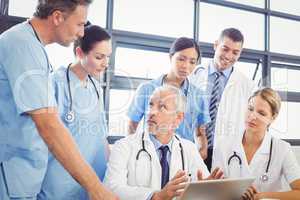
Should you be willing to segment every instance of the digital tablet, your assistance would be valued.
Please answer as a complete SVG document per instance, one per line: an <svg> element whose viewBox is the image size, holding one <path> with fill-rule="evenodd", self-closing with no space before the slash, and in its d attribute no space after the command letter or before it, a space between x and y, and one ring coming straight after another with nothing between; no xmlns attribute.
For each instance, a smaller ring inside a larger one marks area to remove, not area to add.
<svg viewBox="0 0 300 200"><path fill-rule="evenodd" d="M206 180L188 183L185 189L184 190L183 194L180 199L179 197L178 199L183 200L231 200L240 199L240 198L246 190L253 182L256 178L236 178L234 179L226 179L210 180Z"/></svg>

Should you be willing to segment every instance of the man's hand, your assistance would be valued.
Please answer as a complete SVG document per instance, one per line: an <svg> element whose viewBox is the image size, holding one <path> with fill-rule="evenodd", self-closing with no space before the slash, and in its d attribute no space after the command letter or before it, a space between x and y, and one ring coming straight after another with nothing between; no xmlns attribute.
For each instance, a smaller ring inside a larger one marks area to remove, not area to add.
<svg viewBox="0 0 300 200"><path fill-rule="evenodd" d="M200 170L197 171L197 174L198 180L208 180L219 179L223 178L223 171L219 168L215 168L211 174L205 179L203 177L202 171Z"/></svg>
<svg viewBox="0 0 300 200"><path fill-rule="evenodd" d="M160 192L154 193L152 200L170 200L175 197L182 195L183 190L186 186L186 184L188 180L188 178L185 172L181 170L179 170L175 175L165 186Z"/></svg>
<svg viewBox="0 0 300 200"><path fill-rule="evenodd" d="M260 198L255 198L255 197L258 192L254 186L250 186L247 190L242 196L242 200L255 200Z"/></svg>
<svg viewBox="0 0 300 200"><path fill-rule="evenodd" d="M207 153L208 151L207 146L205 147L201 147L199 151L200 154L202 159L205 160L207 157Z"/></svg>
<svg viewBox="0 0 300 200"><path fill-rule="evenodd" d="M204 161L207 157L207 153L208 145L207 141L206 134L205 126L201 126L197 128L196 135L198 142L199 146L200 144L200 148L199 152L201 156L201 157Z"/></svg>

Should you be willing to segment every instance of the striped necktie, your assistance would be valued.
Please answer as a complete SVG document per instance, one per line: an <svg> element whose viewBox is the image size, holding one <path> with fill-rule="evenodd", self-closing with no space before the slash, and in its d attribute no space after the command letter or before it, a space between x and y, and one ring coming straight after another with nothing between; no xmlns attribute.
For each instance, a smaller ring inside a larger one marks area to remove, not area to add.
<svg viewBox="0 0 300 200"><path fill-rule="evenodd" d="M211 148L213 147L213 143L214 135L215 125L217 114L219 103L221 96L221 83L220 85L221 80L222 72L215 72L214 74L216 78L215 79L211 94L210 102L209 107L209 112L211 120L211 121L208 125L206 130L207 134L208 147Z"/></svg>

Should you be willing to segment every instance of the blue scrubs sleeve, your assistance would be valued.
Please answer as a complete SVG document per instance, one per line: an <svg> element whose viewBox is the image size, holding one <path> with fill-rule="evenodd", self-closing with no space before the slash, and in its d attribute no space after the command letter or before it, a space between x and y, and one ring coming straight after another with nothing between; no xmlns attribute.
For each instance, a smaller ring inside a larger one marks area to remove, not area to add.
<svg viewBox="0 0 300 200"><path fill-rule="evenodd" d="M146 109L145 105L149 95L147 95L147 90L146 85L141 85L136 91L136 93L134 98L128 110L127 115L130 119L131 120L135 122L139 122L145 114L146 110Z"/></svg>
<svg viewBox="0 0 300 200"><path fill-rule="evenodd" d="M199 99L198 101L199 103L198 105L199 113L197 117L197 127L208 124L211 121L209 113L209 105L208 100L203 93L200 92L198 95Z"/></svg>
<svg viewBox="0 0 300 200"><path fill-rule="evenodd" d="M50 75L49 63L46 56L47 56L43 46L38 43L37 44L20 42L15 41L14 43L10 43L8 47L2 49L10 49L10 53L9 51L4 52L3 60L2 60L4 71L6 72L11 89L14 100L16 104L18 114L43 108L48 107L52 107L56 106L56 102L54 96L54 92Z"/></svg>

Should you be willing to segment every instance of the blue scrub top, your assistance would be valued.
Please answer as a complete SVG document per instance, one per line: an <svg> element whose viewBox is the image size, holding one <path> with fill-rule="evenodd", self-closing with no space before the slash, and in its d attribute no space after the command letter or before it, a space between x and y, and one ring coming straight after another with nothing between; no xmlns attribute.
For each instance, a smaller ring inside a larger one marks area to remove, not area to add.
<svg viewBox="0 0 300 200"><path fill-rule="evenodd" d="M181 137L189 140L194 142L194 132L197 127L207 124L210 120L208 108L208 103L204 93L200 89L195 86L187 79L186 79L180 89L187 98L187 105L185 114L183 122L179 126L175 132ZM136 92L135 97L130 106L127 114L130 119L135 122L139 122L144 116L144 123L146 123L145 117L149 111L149 106L150 98L154 90L158 87L162 86L163 82L164 74L158 78L145 83L140 85Z"/></svg>
<svg viewBox="0 0 300 200"><path fill-rule="evenodd" d="M103 102L103 93L98 80L93 79L99 93L99 101L93 83L88 79L87 86L83 86L81 82L74 73L70 69L70 83L73 102L73 110L75 113L75 122L69 123L65 120L65 116L70 108L70 100L66 75L67 68L61 66L55 73L53 78L55 91L55 96L58 103L58 107L60 116L65 125L70 131L82 155L85 159L94 169L102 181L106 170L107 143L106 140L107 132L107 128ZM39 195L39 199L71 200L88 199L85 191L69 174L55 158L50 154L46 176L42 187L42 191Z"/></svg>
<svg viewBox="0 0 300 200"><path fill-rule="evenodd" d="M50 66L45 49L35 36L32 28L26 21L13 27L0 35L0 162L4 168L0 172L5 178L6 183L0 187L6 187L7 195L11 198L35 197L40 190L46 169L48 157L48 151L47 147L40 136L34 122L27 112L43 108L51 107L55 107L56 103L50 78Z"/></svg>

